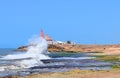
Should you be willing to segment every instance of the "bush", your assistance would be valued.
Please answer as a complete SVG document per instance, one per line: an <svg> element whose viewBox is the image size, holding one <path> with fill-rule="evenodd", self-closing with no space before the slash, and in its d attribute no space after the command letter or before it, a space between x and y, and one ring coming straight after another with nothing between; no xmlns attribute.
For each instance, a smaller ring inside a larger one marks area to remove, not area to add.
<svg viewBox="0 0 120 78"><path fill-rule="evenodd" d="M67 44L71 44L71 41L67 41Z"/></svg>

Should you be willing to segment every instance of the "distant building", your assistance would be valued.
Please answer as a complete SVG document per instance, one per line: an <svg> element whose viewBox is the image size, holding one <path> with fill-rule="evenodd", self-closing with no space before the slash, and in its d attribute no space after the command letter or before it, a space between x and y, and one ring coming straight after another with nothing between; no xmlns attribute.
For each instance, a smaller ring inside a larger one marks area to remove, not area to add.
<svg viewBox="0 0 120 78"><path fill-rule="evenodd" d="M40 32L40 37L44 38L44 33L42 29Z"/></svg>
<svg viewBox="0 0 120 78"><path fill-rule="evenodd" d="M40 32L40 37L44 38L44 40L45 38L48 43L49 44L53 44L53 41L51 37L47 35L44 36L44 33L42 29Z"/></svg>
<svg viewBox="0 0 120 78"><path fill-rule="evenodd" d="M51 37L47 35L45 37L46 41L53 41Z"/></svg>
<svg viewBox="0 0 120 78"><path fill-rule="evenodd" d="M40 32L40 37L44 38L44 40L45 38L49 45L50 44L58 44L62 45L63 44L68 44L65 42L59 41L55 41L52 39L53 38L47 35L44 35L44 33L42 29Z"/></svg>

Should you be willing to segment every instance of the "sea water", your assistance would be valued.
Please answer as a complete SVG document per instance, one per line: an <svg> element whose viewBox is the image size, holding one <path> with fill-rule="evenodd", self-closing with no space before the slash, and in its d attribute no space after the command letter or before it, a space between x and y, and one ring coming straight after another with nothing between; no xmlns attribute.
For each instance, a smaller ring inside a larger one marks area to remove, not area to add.
<svg viewBox="0 0 120 78"><path fill-rule="evenodd" d="M46 40L40 37L36 38L31 42L33 43L31 47L30 45L28 48L28 51L24 53L20 54L11 54L4 56L1 58L0 59L1 61L12 61L9 63L12 63L11 64L4 66L1 65L0 70L1 71L12 69L13 69L28 68L40 65L43 65L43 62L41 62L41 59L49 59L49 57L45 55L47 52L47 44ZM14 62L12 62L13 61L14 59Z"/></svg>
<svg viewBox="0 0 120 78"><path fill-rule="evenodd" d="M76 68L86 70L84 69L100 70L104 70L109 69L109 68L112 64L107 62L103 62L94 60L95 57L91 57L86 53L76 53L58 52L53 52L51 53L47 52L47 46L48 46L46 41L42 38L36 38L31 41L31 42L33 46L28 47L28 51L24 52L17 52L13 49L0 49L0 76L8 76L17 75L24 76L33 73L39 73L56 72L63 72Z"/></svg>

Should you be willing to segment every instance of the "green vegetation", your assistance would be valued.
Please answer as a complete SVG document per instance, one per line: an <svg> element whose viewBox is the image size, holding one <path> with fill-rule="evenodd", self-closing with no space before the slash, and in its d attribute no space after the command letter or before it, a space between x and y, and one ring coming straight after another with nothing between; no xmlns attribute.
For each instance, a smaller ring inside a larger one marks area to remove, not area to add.
<svg viewBox="0 0 120 78"><path fill-rule="evenodd" d="M101 51L96 51L93 53L104 53Z"/></svg>
<svg viewBox="0 0 120 78"><path fill-rule="evenodd" d="M67 41L67 44L71 44L71 41Z"/></svg>
<svg viewBox="0 0 120 78"><path fill-rule="evenodd" d="M76 53L70 52L71 53L64 52L58 55L60 56L64 56L68 57L74 55Z"/></svg>
<svg viewBox="0 0 120 78"><path fill-rule="evenodd" d="M120 55L93 55L96 57L95 60L103 61L110 62L120 62ZM116 65L111 66L111 69L120 69L120 65L118 64L119 65L114 64Z"/></svg>
<svg viewBox="0 0 120 78"><path fill-rule="evenodd" d="M52 53L48 55L51 57L68 57L76 55L76 53L70 52L72 53L64 52L59 52L61 53L57 52L52 52Z"/></svg>
<svg viewBox="0 0 120 78"><path fill-rule="evenodd" d="M110 67L113 69L120 69L120 65L114 65Z"/></svg>
<svg viewBox="0 0 120 78"><path fill-rule="evenodd" d="M94 59L98 60L111 62L120 62L120 55L95 55L96 58Z"/></svg>

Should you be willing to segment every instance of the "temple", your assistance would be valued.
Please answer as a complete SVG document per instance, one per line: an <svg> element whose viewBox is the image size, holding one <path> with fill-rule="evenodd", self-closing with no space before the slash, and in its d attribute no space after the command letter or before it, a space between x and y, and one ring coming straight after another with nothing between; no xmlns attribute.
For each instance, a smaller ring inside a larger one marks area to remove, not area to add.
<svg viewBox="0 0 120 78"><path fill-rule="evenodd" d="M40 37L44 38L44 33L42 29L40 32Z"/></svg>
<svg viewBox="0 0 120 78"><path fill-rule="evenodd" d="M47 35L45 37L46 41L53 41L51 37Z"/></svg>
<svg viewBox="0 0 120 78"><path fill-rule="evenodd" d="M44 38L45 39L47 40L45 41L53 41L51 37L47 35L44 35L44 33L42 29L40 32L40 37Z"/></svg>
<svg viewBox="0 0 120 78"><path fill-rule="evenodd" d="M48 43L49 44L66 44L68 42L57 41L53 40L49 35L45 35L42 29L40 32L40 37L44 38ZM72 43L70 44L74 44L76 43Z"/></svg>
<svg viewBox="0 0 120 78"><path fill-rule="evenodd" d="M64 44L64 42L60 41L55 41L48 35L44 35L44 33L42 29L40 32L40 37L44 38L44 40L45 38L49 45L50 44Z"/></svg>

